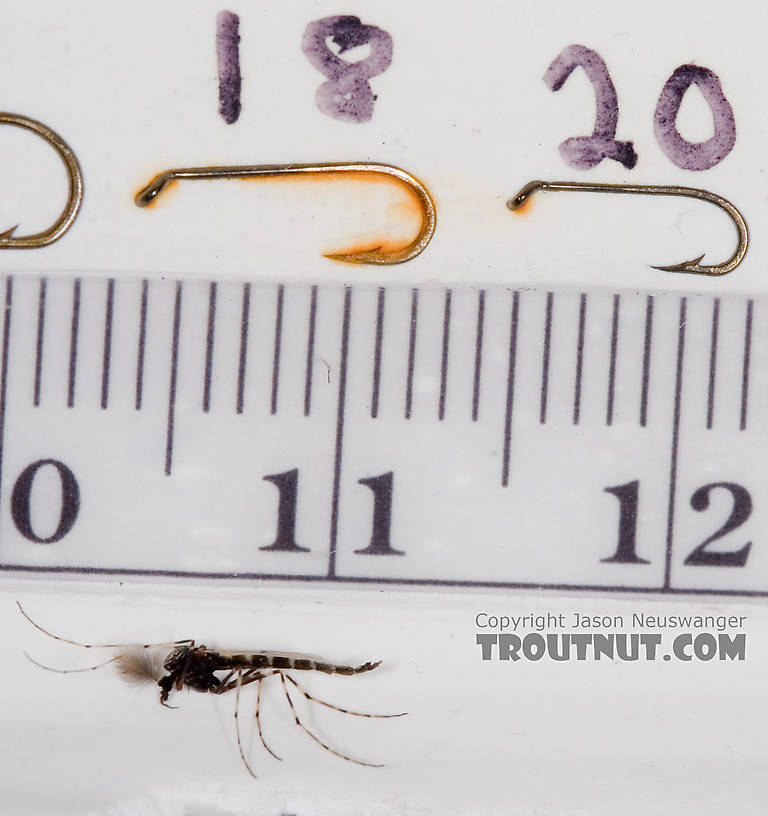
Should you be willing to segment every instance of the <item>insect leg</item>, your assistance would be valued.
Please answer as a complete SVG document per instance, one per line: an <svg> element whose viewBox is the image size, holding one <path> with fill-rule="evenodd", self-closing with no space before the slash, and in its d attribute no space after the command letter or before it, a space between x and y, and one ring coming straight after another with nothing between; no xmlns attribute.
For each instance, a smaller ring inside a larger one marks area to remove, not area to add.
<svg viewBox="0 0 768 816"><path fill-rule="evenodd" d="M358 760L337 751L332 748L322 741L302 723L296 711L285 681L285 675L281 672L277 672L280 676L284 692L289 705L294 716L295 723L311 738L329 752L340 758L360 765L372 767L384 767L380 764L376 764Z"/></svg>
<svg viewBox="0 0 768 816"><path fill-rule="evenodd" d="M357 712L345 709L312 696L291 676L286 674L286 679L296 687L304 696L308 700L345 714L355 716L370 718L394 718L404 716L408 713L406 712L395 714L377 714Z"/></svg>
<svg viewBox="0 0 768 816"><path fill-rule="evenodd" d="M219 687L211 690L211 693L218 694L223 694L235 688L239 695L239 688L253 682L257 682L257 699L255 717L257 723L258 733L261 741L266 750L276 759L281 760L267 744L263 735L260 716L261 681L267 677L279 673L276 671L265 673L258 670L249 669L242 672L238 671L238 678L230 683L230 679L236 670L231 671L223 678Z"/></svg>
<svg viewBox="0 0 768 816"><path fill-rule="evenodd" d="M222 681L222 684L216 688L210 690L210 693L217 694L223 694L237 688L238 686L243 687L266 676L261 670L251 669L240 669L231 671ZM235 672L242 673L242 680L237 679L230 681L228 680Z"/></svg>
<svg viewBox="0 0 768 816"><path fill-rule="evenodd" d="M238 749L242 760L249 774L255 779L257 779L256 775L249 764L243 750L241 739L238 716L239 714L239 700L242 676L243 672L239 669L237 671L235 708L234 713Z"/></svg>
<svg viewBox="0 0 768 816"><path fill-rule="evenodd" d="M264 747L275 759L280 760L283 758L277 756L267 744L263 736L260 715L261 684L264 677L259 677L257 683L257 697L255 715L259 737ZM277 673L276 671L271 674Z"/></svg>

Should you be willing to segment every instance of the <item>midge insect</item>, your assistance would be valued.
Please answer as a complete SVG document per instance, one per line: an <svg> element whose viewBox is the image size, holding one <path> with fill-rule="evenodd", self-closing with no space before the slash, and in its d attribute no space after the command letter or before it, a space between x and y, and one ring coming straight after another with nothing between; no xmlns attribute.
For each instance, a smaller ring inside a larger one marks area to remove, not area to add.
<svg viewBox="0 0 768 816"><path fill-rule="evenodd" d="M154 682L160 687L160 703L165 707L175 709L167 701L172 692L185 688L220 695L231 691L235 692L234 716L239 754L248 772L257 778L244 753L239 726L239 704L241 687L257 683L255 718L260 739L265 749L276 759L281 759L268 746L263 735L260 717L261 689L262 680L278 675L296 725L323 748L338 757L360 765L379 768L383 765L355 759L328 746L302 722L296 710L289 689L290 684L309 701L348 715L371 718L392 718L404 716L406 712L395 714L372 714L348 710L310 695L287 671L315 671L327 674L353 675L375 670L382 661L368 662L355 666L334 664L313 656L266 651L243 651L211 649L190 639L159 643L135 645L119 644L87 644L53 634L34 621L17 602L20 612L34 627L47 636L59 641L84 648L120 649L119 653L105 662L83 668L59 669L44 665L24 653L35 666L59 673L71 673L95 670L113 663L124 682L134 685ZM172 651L163 653L169 646Z"/></svg>

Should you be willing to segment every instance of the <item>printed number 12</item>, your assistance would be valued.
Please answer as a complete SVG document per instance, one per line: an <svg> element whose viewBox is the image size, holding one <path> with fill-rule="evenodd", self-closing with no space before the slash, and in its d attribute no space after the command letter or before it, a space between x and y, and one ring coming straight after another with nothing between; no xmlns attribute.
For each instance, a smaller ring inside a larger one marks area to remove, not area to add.
<svg viewBox="0 0 768 816"><path fill-rule="evenodd" d="M752 542L748 542L736 551L712 551L708 549L709 545L741 526L751 516L752 502L749 492L739 484L727 482L717 482L702 486L693 493L690 500L691 507L699 513L709 509L709 495L715 489L726 489L731 495L733 503L728 519L718 530L694 548L685 559L684 564L698 566L745 567ZM605 488L605 492L615 496L619 502L618 544L613 555L600 560L605 563L644 564L651 563L636 554L636 542L639 481L635 480L623 485Z"/></svg>

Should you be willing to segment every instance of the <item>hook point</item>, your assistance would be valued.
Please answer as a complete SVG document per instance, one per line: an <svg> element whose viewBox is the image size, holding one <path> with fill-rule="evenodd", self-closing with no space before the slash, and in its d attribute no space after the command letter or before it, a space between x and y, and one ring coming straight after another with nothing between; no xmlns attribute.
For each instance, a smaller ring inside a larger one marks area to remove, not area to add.
<svg viewBox="0 0 768 816"><path fill-rule="evenodd" d="M685 272L692 273L703 272L706 274L720 274L717 272L707 272L708 268L702 269L700 265L706 253L704 253L696 258L676 264L664 266L653 266L650 268L668 272Z"/></svg>

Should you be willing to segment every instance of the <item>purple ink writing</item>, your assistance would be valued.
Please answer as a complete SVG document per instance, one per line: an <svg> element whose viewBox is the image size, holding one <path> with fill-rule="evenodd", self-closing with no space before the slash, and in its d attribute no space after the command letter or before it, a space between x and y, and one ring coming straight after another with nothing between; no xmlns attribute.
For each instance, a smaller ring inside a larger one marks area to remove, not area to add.
<svg viewBox="0 0 768 816"><path fill-rule="evenodd" d="M229 11L222 11L217 15L216 38L216 46L219 87L219 113L227 124L233 124L239 117L241 110L241 80L239 57L239 16Z"/></svg>
<svg viewBox="0 0 768 816"><path fill-rule="evenodd" d="M680 168L696 171L709 169L724 159L733 148L736 138L735 122L732 107L724 95L719 79L716 74L707 68L689 64L677 68L662 89L654 115L654 130L658 144L669 159ZM696 84L711 110L714 127L714 135L704 142L692 143L683 138L677 129L676 120L684 94L692 84Z"/></svg>
<svg viewBox="0 0 768 816"><path fill-rule="evenodd" d="M619 112L617 94L606 65L600 55L585 46L575 44L567 47L552 61L544 76L544 81L552 91L559 91L575 68L582 67L593 87L596 100L596 119L592 135L569 138L560 144L559 149L564 160L569 166L582 170L592 169L605 158L615 160L629 170L635 166L638 158L631 142L620 142L615 140Z"/></svg>
<svg viewBox="0 0 768 816"><path fill-rule="evenodd" d="M374 26L362 24L359 18L352 16L332 16L313 21L306 28L302 42L302 50L312 64L329 79L318 88L316 95L316 105L320 111L336 119L358 123L367 122L372 118L375 98L368 80L386 70L391 65L393 46L392 38L386 31ZM328 38L339 48L339 55L357 46L370 44L370 56L353 64L342 59L329 48Z"/></svg>

